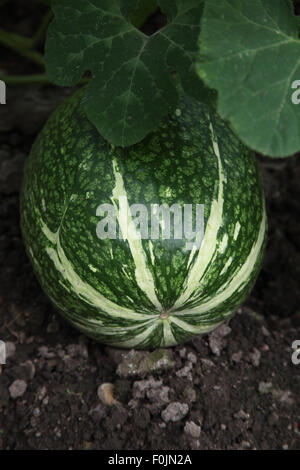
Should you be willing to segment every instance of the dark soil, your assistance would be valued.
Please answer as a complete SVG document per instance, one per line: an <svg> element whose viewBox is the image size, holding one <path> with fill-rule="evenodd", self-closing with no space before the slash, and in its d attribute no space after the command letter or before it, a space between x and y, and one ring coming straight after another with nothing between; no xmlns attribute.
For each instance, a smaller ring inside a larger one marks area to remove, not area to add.
<svg viewBox="0 0 300 470"><path fill-rule="evenodd" d="M19 192L23 166L33 141L45 120L60 101L72 91L51 87L33 86L20 89L9 87L6 105L0 107L0 339L7 343L8 362L0 368L0 449L261 449L300 449L300 366L292 363L292 343L300 338L300 186L300 156L277 160L258 156L266 194L269 223L269 238L264 264L252 294L228 325L210 335L156 354L120 351L102 346L83 336L63 321L41 290L24 251L19 225ZM29 36L39 22L44 10L37 7L39 2L10 1L2 10L0 26ZM38 70L6 50L0 49L0 67L10 73L31 73ZM164 370L159 367L159 357L166 355L168 360ZM101 384L113 384L114 390L104 393ZM127 365L134 362L133 374Z"/></svg>

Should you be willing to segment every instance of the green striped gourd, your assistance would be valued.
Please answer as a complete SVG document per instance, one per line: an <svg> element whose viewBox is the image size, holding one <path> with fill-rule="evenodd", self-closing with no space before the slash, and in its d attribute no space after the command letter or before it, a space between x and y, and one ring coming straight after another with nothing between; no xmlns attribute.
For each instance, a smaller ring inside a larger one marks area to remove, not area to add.
<svg viewBox="0 0 300 470"><path fill-rule="evenodd" d="M61 105L50 118L34 144L25 169L21 198L21 226L28 254L41 285L62 315L85 334L103 343L126 348L152 348L175 345L212 330L230 317L250 292L261 266L266 236L266 215L263 195L254 155L237 139L228 126L212 110L188 97L182 97L177 110L162 121L160 127L141 142L129 148L115 148L104 140L87 118L81 106L82 89ZM136 237L138 229L128 208L135 203L144 204L150 212L152 205L192 204L193 210L197 204L204 204L204 235L200 248L187 249L186 239L164 238L161 226L158 239ZM98 205L107 203L116 209L118 238L99 239L97 227L101 219L97 213ZM127 222L136 227L135 237L130 231L122 237L125 213L118 212L120 198L125 201Z"/></svg>

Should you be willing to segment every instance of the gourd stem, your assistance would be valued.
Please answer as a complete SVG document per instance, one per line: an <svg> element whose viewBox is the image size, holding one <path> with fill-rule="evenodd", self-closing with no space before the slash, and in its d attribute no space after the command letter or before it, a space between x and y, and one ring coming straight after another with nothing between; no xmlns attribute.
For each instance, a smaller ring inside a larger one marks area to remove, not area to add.
<svg viewBox="0 0 300 470"><path fill-rule="evenodd" d="M10 49L35 63L44 68L44 59L42 55L38 52L31 49L33 44L32 39L28 38L12 33L0 28L0 44L1 44Z"/></svg>
<svg viewBox="0 0 300 470"><path fill-rule="evenodd" d="M6 85L19 85L40 84L51 84L51 82L46 75L47 74L41 74L19 75L7 75L0 72L0 80L4 81Z"/></svg>
<svg viewBox="0 0 300 470"><path fill-rule="evenodd" d="M51 10L49 9L45 15L38 29L32 38L32 48L35 48L40 43L43 38L45 34L49 24L53 16L53 14Z"/></svg>
<svg viewBox="0 0 300 470"><path fill-rule="evenodd" d="M46 74L41 74L19 75L7 75L0 71L0 80L4 81L6 85L24 85L39 84L52 85L56 86L49 80ZM78 85L84 85L88 83L89 79L87 78L83 78L79 81Z"/></svg>

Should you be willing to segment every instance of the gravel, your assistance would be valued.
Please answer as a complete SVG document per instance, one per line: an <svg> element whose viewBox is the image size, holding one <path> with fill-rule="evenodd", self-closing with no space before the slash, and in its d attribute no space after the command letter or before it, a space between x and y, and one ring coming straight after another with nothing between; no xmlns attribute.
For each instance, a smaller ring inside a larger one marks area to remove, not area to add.
<svg viewBox="0 0 300 470"><path fill-rule="evenodd" d="M16 399L22 397L26 391L27 387L27 383L23 380L18 379L14 381L13 382L9 388L9 393L11 397L11 398Z"/></svg>
<svg viewBox="0 0 300 470"><path fill-rule="evenodd" d="M171 422L176 422L181 420L188 414L189 410L188 404L184 403L176 402L172 402L163 410L161 414L162 418L166 423Z"/></svg>

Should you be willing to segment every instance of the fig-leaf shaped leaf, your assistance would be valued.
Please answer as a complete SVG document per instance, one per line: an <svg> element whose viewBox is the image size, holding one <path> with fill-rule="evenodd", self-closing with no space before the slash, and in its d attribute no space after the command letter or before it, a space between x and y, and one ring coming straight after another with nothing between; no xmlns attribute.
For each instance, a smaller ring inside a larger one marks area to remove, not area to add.
<svg viewBox="0 0 300 470"><path fill-rule="evenodd" d="M298 38L299 20L294 14L292 0L206 0L202 20L199 42L199 55L196 68L199 75L209 87L218 90L218 111L223 118L228 120L237 134L248 146L261 153L273 157L281 157L290 155L300 150L300 101L299 97L300 73L300 42Z"/></svg>
<svg viewBox="0 0 300 470"><path fill-rule="evenodd" d="M174 76L179 76L182 87L191 95L201 96L204 88L203 83L196 73L195 66L203 5L203 0L161 0L157 2L161 9L167 16L167 24L150 36L146 35L130 23L130 16L139 6L139 0L53 0L52 5L54 19L48 30L46 45L46 65L48 76L54 83L64 86L72 86L78 83L87 71L91 77L82 103L89 119L96 127L102 136L115 146L129 146L141 140L158 125L162 117L175 109L178 101L178 90Z"/></svg>

